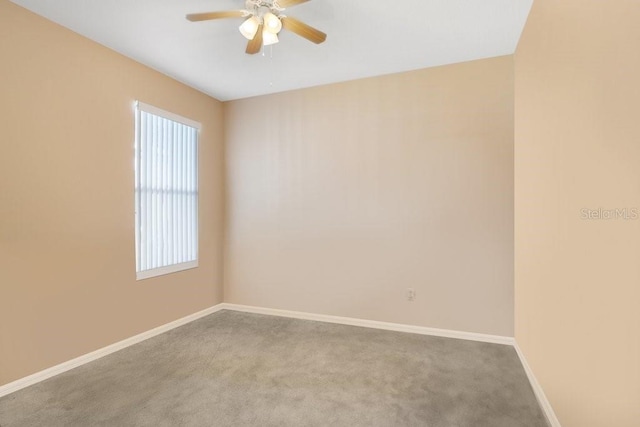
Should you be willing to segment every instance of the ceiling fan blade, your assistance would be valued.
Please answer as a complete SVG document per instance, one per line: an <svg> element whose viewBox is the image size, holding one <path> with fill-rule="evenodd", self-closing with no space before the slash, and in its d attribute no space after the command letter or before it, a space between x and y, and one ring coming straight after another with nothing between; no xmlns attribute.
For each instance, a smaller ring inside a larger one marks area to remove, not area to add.
<svg viewBox="0 0 640 427"><path fill-rule="evenodd" d="M281 20L284 28L295 33L300 36L314 43L318 44L323 43L326 39L327 35L324 33L294 18L286 16L288 17L282 17Z"/></svg>
<svg viewBox="0 0 640 427"><path fill-rule="evenodd" d="M253 39L248 42L246 50L246 54L255 54L259 52L262 47L263 41L263 24L259 24L256 34Z"/></svg>
<svg viewBox="0 0 640 427"><path fill-rule="evenodd" d="M232 10L230 11L222 11L216 12L200 13L190 14L186 15L186 19L193 22L209 20L228 18L232 18L243 17L247 15L247 12L243 10Z"/></svg>
<svg viewBox="0 0 640 427"><path fill-rule="evenodd" d="M311 0L277 0L276 2L279 7L283 8L287 8L293 6L310 1Z"/></svg>

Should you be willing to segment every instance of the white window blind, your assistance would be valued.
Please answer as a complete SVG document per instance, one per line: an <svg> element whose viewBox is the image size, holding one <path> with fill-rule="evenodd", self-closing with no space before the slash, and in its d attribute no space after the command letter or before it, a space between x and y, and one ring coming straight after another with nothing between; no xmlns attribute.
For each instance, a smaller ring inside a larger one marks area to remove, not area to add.
<svg viewBox="0 0 640 427"><path fill-rule="evenodd" d="M135 181L136 271L138 280L191 268L197 267L198 263L198 136L201 124L140 102L136 102Z"/></svg>

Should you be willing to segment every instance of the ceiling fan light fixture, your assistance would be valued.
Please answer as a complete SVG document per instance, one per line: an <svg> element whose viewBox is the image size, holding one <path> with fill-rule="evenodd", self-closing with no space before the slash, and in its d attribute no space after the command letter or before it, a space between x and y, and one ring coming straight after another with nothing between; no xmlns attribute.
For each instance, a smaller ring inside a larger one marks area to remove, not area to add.
<svg viewBox="0 0 640 427"><path fill-rule="evenodd" d="M240 25L239 29L242 35L249 40L253 40L256 34L260 24L259 20L256 16L252 16L246 20Z"/></svg>
<svg viewBox="0 0 640 427"><path fill-rule="evenodd" d="M269 12L264 15L263 19L265 27L265 30L273 34L277 34L281 31L282 27L282 22L277 16L270 12Z"/></svg>
<svg viewBox="0 0 640 427"><path fill-rule="evenodd" d="M272 45L278 43L279 39L276 33L274 33L270 32L266 27L263 31L263 45L266 46Z"/></svg>
<svg viewBox="0 0 640 427"><path fill-rule="evenodd" d="M285 30L289 31L316 44L324 43L328 35L292 17L284 15L283 11L290 7L307 2L311 0L244 0L245 5L244 9L211 12L195 13L186 15L186 19L192 22L208 21L229 18L242 18L243 22L239 26L239 31L248 41L245 52L250 55L254 55L260 51L262 47L278 43L280 31Z"/></svg>

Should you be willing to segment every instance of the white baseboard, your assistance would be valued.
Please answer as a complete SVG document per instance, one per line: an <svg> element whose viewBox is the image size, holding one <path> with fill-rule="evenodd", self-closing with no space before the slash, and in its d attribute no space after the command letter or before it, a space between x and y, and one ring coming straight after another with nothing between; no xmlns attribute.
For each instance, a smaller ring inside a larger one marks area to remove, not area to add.
<svg viewBox="0 0 640 427"><path fill-rule="evenodd" d="M410 333L483 342L507 345L513 345L515 341L513 337L500 336L425 327L353 318L293 311L223 303L222 309L252 313L270 315L300 319L355 326Z"/></svg>
<svg viewBox="0 0 640 427"><path fill-rule="evenodd" d="M74 368L96 360L120 350L138 343L193 321L221 310L222 304L217 305L182 318L134 336L73 359L36 373L4 385L0 387L0 397L7 395L29 386L45 380Z"/></svg>
<svg viewBox="0 0 640 427"><path fill-rule="evenodd" d="M516 342L514 342L514 348L518 355L526 373L535 395L543 411L544 412L551 427L562 427L554 411L541 386L537 380L522 351Z"/></svg>

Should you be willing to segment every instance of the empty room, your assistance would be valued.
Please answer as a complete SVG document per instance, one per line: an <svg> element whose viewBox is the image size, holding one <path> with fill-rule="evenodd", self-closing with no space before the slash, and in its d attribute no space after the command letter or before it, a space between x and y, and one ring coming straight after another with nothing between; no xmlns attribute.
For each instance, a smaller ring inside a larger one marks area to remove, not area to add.
<svg viewBox="0 0 640 427"><path fill-rule="evenodd" d="M374 0L0 0L0 427L61 426L639 427L640 421L640 0Z"/></svg>

